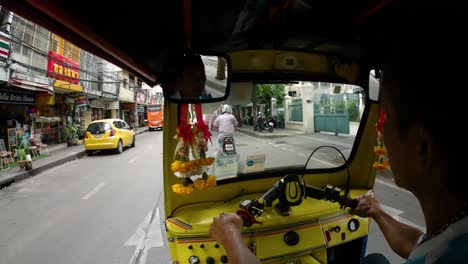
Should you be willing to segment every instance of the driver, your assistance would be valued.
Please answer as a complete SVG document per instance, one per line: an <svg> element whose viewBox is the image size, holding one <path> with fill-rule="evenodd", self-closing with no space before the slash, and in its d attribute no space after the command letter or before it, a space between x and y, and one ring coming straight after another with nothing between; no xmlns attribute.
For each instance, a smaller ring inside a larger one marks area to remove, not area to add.
<svg viewBox="0 0 468 264"><path fill-rule="evenodd" d="M455 123L447 123L447 117L466 112L467 89L461 80L466 74L466 68L468 44L463 35L456 31L452 33L449 29L458 28L464 24L463 16L457 16L456 11L446 17L442 11L426 20L422 19L420 10L418 18L405 25L406 30L401 29L400 35L393 39L386 49L384 57L381 96L382 107L386 114L386 120L384 126L384 138L395 179L397 185L410 191L419 199L424 215L427 228L425 233L398 221L382 210L377 200L371 196L358 197L359 203L356 209L349 212L364 217L371 217L379 226L391 248L410 263L465 263L468 257L468 194L462 169L466 161L463 151L466 147L466 142L459 132L453 133L453 129L460 130L458 118ZM210 228L210 235L225 247L230 263L261 263L246 246L241 239L242 219L235 214L222 214L215 218ZM365 258L363 263L388 263L380 254L380 258Z"/></svg>

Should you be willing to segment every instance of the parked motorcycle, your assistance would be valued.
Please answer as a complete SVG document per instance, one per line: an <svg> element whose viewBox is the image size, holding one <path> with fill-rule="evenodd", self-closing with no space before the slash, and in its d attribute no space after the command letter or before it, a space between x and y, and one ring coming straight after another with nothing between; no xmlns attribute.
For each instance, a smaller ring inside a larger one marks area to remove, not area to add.
<svg viewBox="0 0 468 264"><path fill-rule="evenodd" d="M264 130L268 130L270 133L273 132L274 123L269 118L268 120L260 117L257 120L256 126L256 130L260 132L261 132Z"/></svg>

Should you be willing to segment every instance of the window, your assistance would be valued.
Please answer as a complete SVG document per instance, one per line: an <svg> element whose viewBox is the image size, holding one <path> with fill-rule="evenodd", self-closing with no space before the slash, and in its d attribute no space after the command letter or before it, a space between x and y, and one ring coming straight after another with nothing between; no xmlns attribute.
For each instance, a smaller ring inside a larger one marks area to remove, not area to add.
<svg viewBox="0 0 468 264"><path fill-rule="evenodd" d="M45 70L47 66L47 60L48 44L50 37L50 32L18 16L14 16L12 23L12 54L12 58L20 62Z"/></svg>
<svg viewBox="0 0 468 264"><path fill-rule="evenodd" d="M252 160L261 164L260 170L282 170L286 173L292 169L314 169L335 168L343 165L344 161L339 152L331 148L321 148L307 161L312 152L319 147L325 145L330 145L339 149L348 160L361 122L366 100L366 96L363 89L355 85L308 82L302 82L294 86L295 94L301 94L301 98L295 97L287 97L284 92L288 84L257 84L257 93L253 100L245 100L235 104L230 97L227 101L232 103L232 113L236 119L243 126L231 131L216 131L213 124L217 117L221 115L221 104L203 104L203 117L212 132L213 144L209 144L208 156L215 156L223 152L222 148L217 139L219 135L233 135L237 154L233 157L238 157L239 166L231 166L232 172L221 170L220 179L241 176L251 173L248 168L248 162ZM216 171L216 166L221 166L230 162L224 156L220 162L216 161L212 169ZM232 89L243 86L231 85ZM335 87L342 87L338 92ZM257 131L253 132L255 126Z"/></svg>
<svg viewBox="0 0 468 264"><path fill-rule="evenodd" d="M113 123L116 128L121 129L123 128L121 121L114 121Z"/></svg>
<svg viewBox="0 0 468 264"><path fill-rule="evenodd" d="M101 134L105 133L105 131L111 130L111 127L109 123L105 122L95 122L97 123L92 123L88 126L87 131L91 133L92 134Z"/></svg>

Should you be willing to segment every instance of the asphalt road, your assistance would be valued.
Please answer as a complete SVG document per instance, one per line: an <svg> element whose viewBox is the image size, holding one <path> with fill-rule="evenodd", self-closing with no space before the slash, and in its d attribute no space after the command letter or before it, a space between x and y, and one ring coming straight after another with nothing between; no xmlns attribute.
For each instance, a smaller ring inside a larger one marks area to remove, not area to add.
<svg viewBox="0 0 468 264"><path fill-rule="evenodd" d="M49 264L53 263L82 264L106 263L119 264L171 263L161 223L163 216L162 185L162 132L150 132L137 136L136 148L126 149L122 155L104 153L67 163L0 191L0 264ZM424 228L424 220L416 199L409 193L396 187L390 179L378 178L375 187L376 195L389 213L401 220L420 228ZM274 144L278 139L271 144L266 143L256 138L245 135L238 135L238 144L245 144L238 147L239 152L247 149L265 150L275 154L308 153L318 142L305 146L303 140L311 141L307 136L294 137L289 143ZM381 252L388 256L392 263L402 263L402 259L392 252L378 228L372 223L367 252ZM336 145L346 152L346 141ZM320 158L335 154L326 152ZM280 148L281 146L292 151L287 151Z"/></svg>

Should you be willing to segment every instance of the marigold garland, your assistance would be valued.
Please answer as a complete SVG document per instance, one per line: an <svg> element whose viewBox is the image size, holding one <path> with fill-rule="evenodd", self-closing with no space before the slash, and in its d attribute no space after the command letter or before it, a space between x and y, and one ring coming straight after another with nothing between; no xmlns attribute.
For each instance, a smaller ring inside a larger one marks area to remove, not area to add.
<svg viewBox="0 0 468 264"><path fill-rule="evenodd" d="M175 137L178 141L175 151L174 160L171 165L171 169L174 173L174 175L182 180L182 183L172 185L172 190L176 193L182 195L190 195L197 190L202 190L216 186L216 177L207 173L210 166L214 163L215 159L214 157L206 157L206 152L208 151L207 140L210 140L211 134L206 135L202 126L198 124L191 125L185 124L181 124ZM190 177L200 176L193 181ZM201 107L197 110L201 111ZM192 155L193 159L190 158Z"/></svg>
<svg viewBox="0 0 468 264"><path fill-rule="evenodd" d="M376 125L377 139L377 146L374 147L374 152L378 157L378 161L373 163L373 168L374 168L379 171L386 171L390 166L390 164L387 157L387 152L384 144L383 137L383 126L386 116L384 112L380 111L379 117L378 121Z"/></svg>

